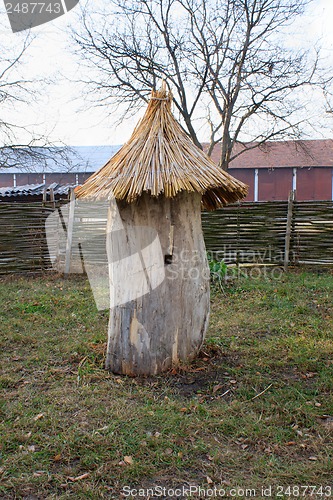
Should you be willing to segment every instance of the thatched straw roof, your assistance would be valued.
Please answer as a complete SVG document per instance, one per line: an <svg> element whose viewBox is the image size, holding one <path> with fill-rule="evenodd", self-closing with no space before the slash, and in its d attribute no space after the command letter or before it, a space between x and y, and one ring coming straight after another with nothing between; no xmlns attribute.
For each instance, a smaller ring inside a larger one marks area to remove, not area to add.
<svg viewBox="0 0 333 500"><path fill-rule="evenodd" d="M144 116L137 125L129 141L98 171L88 178L84 184L76 191L77 197L95 200L99 200L114 197L118 200L125 200L130 203L134 201L145 192L155 197L161 195L172 198L182 191L203 193L202 203L205 209L212 210L243 198L247 193L247 186L234 178L215 164L203 151L196 147L173 116L171 111L172 95L163 88L159 91L153 91L151 98Z"/></svg>

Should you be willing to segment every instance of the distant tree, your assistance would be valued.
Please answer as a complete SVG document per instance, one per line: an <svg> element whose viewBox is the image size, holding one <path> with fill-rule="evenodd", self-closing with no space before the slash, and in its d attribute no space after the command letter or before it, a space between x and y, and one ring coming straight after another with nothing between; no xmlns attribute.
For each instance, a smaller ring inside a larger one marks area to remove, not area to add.
<svg viewBox="0 0 333 500"><path fill-rule="evenodd" d="M225 169L233 158L233 146L245 136L260 144L268 140L300 136L300 126L304 119L301 112L304 107L304 95L307 89L324 83L318 67L319 53L311 54L305 49L292 50L284 40L284 31L304 10L311 0L113 0L100 12L88 13L89 5L82 11L81 28L72 34L80 50L82 61L95 69L94 77L85 79L96 103L103 105L110 104L124 110L124 116L133 113L147 101L151 89L156 87L161 79L165 79L173 93L175 106L178 111L184 128L197 146L202 147L199 137L203 117L210 130L209 155L217 143L221 143L220 165Z"/></svg>
<svg viewBox="0 0 333 500"><path fill-rule="evenodd" d="M29 32L28 35L11 35L14 42L12 46L2 42L0 57L0 168L16 166L29 170L37 163L46 164L51 157L55 163L67 161L68 155L68 150L65 146L54 147L46 135L34 133L33 126L17 119L18 111L38 100L39 95L43 90L45 82L31 80L24 76L24 58L27 54L33 40L33 36Z"/></svg>

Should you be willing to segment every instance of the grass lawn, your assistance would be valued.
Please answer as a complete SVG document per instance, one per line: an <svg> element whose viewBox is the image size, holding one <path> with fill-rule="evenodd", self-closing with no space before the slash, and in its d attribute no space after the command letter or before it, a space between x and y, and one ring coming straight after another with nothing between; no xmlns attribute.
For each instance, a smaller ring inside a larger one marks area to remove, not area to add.
<svg viewBox="0 0 333 500"><path fill-rule="evenodd" d="M242 278L225 286L223 291L213 291L211 319L208 336L199 358L191 365L155 378L125 378L108 373L102 369L107 327L107 313L96 310L87 280L82 275L66 279L56 276L2 278L0 282L1 332L0 498L53 499L136 498L122 487L151 488L157 485L170 489L191 485L224 490L226 496L263 498L261 489L272 485L272 498L327 498L333 475L333 273L329 270L314 272L293 271L279 278ZM288 485L314 485L318 490L291 490L286 489ZM171 492L155 497L140 491L142 498L172 498Z"/></svg>

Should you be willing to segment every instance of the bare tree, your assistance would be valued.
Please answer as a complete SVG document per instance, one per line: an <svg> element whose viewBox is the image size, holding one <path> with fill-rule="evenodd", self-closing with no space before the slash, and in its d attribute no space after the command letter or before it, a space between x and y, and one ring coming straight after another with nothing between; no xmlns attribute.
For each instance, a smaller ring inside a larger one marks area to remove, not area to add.
<svg viewBox="0 0 333 500"><path fill-rule="evenodd" d="M24 73L24 60L34 38L29 32L27 35L12 35L15 45L9 46L4 43L2 45L0 59L0 169L19 165L23 169L30 170L36 163L46 165L51 158L54 165L68 160L69 150L64 146L55 147L50 141L47 134L37 134L34 130L34 124L26 124L18 112L36 102L42 90L47 82L27 79Z"/></svg>
<svg viewBox="0 0 333 500"><path fill-rule="evenodd" d="M333 93L332 89L326 88L324 92L325 106L325 112L330 115L333 115Z"/></svg>
<svg viewBox="0 0 333 500"><path fill-rule="evenodd" d="M175 107L178 111L184 128L197 146L202 147L199 135L204 119L210 130L208 154L211 154L216 144L221 143L220 165L225 169L239 151L235 152L234 145L245 137L252 141L241 150L259 145L268 140L300 136L301 125L306 118L302 115L305 89L324 84L318 67L319 53L311 54L306 50L292 50L284 40L284 31L300 15L311 0L112 0L102 13L88 14L89 6L82 11L81 29L73 34L83 59L94 71L86 81L97 105L111 104L125 110L125 114L134 113L147 100L151 89L156 87L160 79L165 79L173 93Z"/></svg>

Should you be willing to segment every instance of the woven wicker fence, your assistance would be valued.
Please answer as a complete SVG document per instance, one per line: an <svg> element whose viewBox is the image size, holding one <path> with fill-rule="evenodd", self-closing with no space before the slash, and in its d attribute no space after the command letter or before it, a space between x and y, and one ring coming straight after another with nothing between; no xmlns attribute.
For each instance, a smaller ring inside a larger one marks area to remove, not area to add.
<svg viewBox="0 0 333 500"><path fill-rule="evenodd" d="M40 202L30 203L1 203L0 204L0 274L6 274L16 272L35 272L50 268L51 264L48 255L48 248L45 233L45 221L47 217L54 209L43 207Z"/></svg>
<svg viewBox="0 0 333 500"><path fill-rule="evenodd" d="M275 203L246 203L229 206L215 212L205 212L202 217L204 234L207 249L216 260L223 260L227 263L237 263L241 264L260 263L265 264L270 263L283 264L284 260L285 241L288 206L287 202L277 202Z"/></svg>
<svg viewBox="0 0 333 500"><path fill-rule="evenodd" d="M229 206L212 213L203 213L203 227L207 250L218 260L223 259L226 263L279 265L290 264L333 264L333 201L297 202L292 200L283 202L269 202L245 203Z"/></svg>
<svg viewBox="0 0 333 500"><path fill-rule="evenodd" d="M241 203L229 206L214 212L203 212L202 217L203 227L207 250L217 260L223 260L229 264L277 265L296 264L333 264L333 201L313 202L292 202L275 202ZM53 209L44 207L39 203L0 203L0 274L19 272L32 272L51 269L51 265L45 233L45 220ZM84 226L73 236L72 257L74 262L80 260L80 239L86 239L89 232L98 233L98 237L91 246L91 254L96 254L95 259L105 255L105 221L98 215L95 221L93 213L84 221ZM58 248L52 250L64 259L66 246L63 240ZM80 220L80 211L74 213L76 221ZM98 246L98 253L93 245Z"/></svg>

